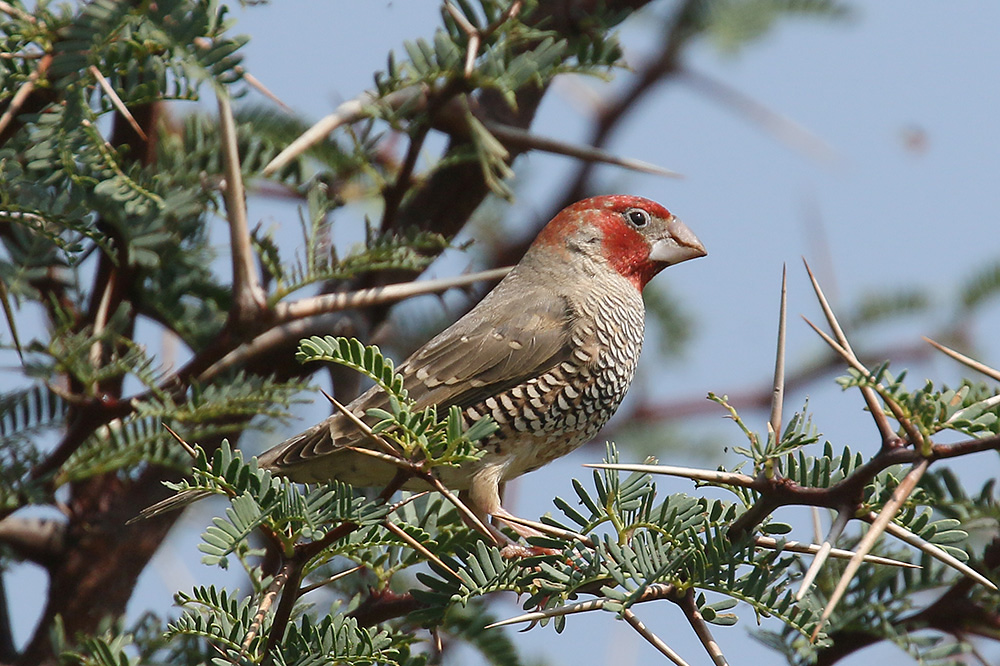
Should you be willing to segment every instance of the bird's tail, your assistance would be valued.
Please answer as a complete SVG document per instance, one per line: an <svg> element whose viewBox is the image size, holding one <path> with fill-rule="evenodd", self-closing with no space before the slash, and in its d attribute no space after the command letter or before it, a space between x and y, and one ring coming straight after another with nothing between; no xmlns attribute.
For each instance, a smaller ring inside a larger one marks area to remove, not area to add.
<svg viewBox="0 0 1000 666"><path fill-rule="evenodd" d="M171 511L179 509L189 504L214 494L216 494L209 491L201 490L186 490L167 498L148 507L142 510L139 515L129 520L126 524L131 524L140 520L148 519Z"/></svg>

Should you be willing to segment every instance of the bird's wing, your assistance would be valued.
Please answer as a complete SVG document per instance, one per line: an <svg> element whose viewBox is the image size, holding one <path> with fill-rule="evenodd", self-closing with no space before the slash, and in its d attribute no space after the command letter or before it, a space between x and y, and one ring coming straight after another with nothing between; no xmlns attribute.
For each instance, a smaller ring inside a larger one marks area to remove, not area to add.
<svg viewBox="0 0 1000 666"><path fill-rule="evenodd" d="M419 409L437 403L443 410L453 405L465 408L542 374L571 357L572 308L566 299L547 293L534 294L531 289L521 290L515 299L497 293L499 286L471 312L419 349L397 369L404 377L404 385ZM341 414L335 414L264 453L260 458L261 465L273 469L295 467L338 451L345 445L365 445L365 439L355 424ZM374 386L347 407L361 418L371 408L388 408L385 393ZM304 472L292 477L307 480Z"/></svg>
<svg viewBox="0 0 1000 666"><path fill-rule="evenodd" d="M454 405L465 408L540 375L568 359L571 353L572 309L564 298L541 297L525 292L519 299L500 299L513 307L498 308L495 303L487 302L415 352L400 368L410 395L420 408L435 404L444 408Z"/></svg>

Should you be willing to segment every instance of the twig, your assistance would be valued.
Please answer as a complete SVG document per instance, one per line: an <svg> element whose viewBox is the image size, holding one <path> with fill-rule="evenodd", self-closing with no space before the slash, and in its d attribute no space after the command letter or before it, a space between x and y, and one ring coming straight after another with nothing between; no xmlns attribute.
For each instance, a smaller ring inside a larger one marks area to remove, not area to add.
<svg viewBox="0 0 1000 666"><path fill-rule="evenodd" d="M716 666L728 666L728 662L722 652L696 605L694 595L694 588L687 591L681 599L676 602L683 612L704 647Z"/></svg>
<svg viewBox="0 0 1000 666"><path fill-rule="evenodd" d="M622 610L621 615L624 620L641 636L646 640L665 656L678 666L689 666L686 661L640 621L631 609L627 608Z"/></svg>
<svg viewBox="0 0 1000 666"><path fill-rule="evenodd" d="M487 625L485 629L496 628L524 622L533 622L547 618L563 616L602 609L608 600L602 598L593 600L584 601L553 608L530 612L515 617L502 620Z"/></svg>
<svg viewBox="0 0 1000 666"><path fill-rule="evenodd" d="M42 566L49 566L58 561L65 553L68 528L67 522L50 518L9 516L0 521L0 544L2 544L18 557Z"/></svg>
<svg viewBox="0 0 1000 666"><path fill-rule="evenodd" d="M759 127L778 141L794 149L819 162L831 165L839 164L843 158L824 140L804 127L785 116L776 112L742 92L717 79L712 78L703 73L684 67L677 71L681 81L686 82L695 89L727 107L736 110L738 114Z"/></svg>
<svg viewBox="0 0 1000 666"><path fill-rule="evenodd" d="M2 135L22 106L31 94L39 77L43 71L47 69L48 65L51 61L51 55L46 54L48 59L44 58L39 62L39 67L32 71L26 80L21 85L11 99L8 107L0 117L0 135Z"/></svg>
<svg viewBox="0 0 1000 666"><path fill-rule="evenodd" d="M241 646L241 652L246 653L254 639L257 635L263 623L263 621L281 590L285 587L288 581L290 570L286 567L281 570L273 579L262 597L243 642Z"/></svg>
<svg viewBox="0 0 1000 666"><path fill-rule="evenodd" d="M913 466L894 491L867 532L858 545L855 554L848 563L824 610L810 639L815 641L825 622L829 619L861 565L864 557L872 548L915 488L917 483L929 467L930 461L924 458Z"/></svg>
<svg viewBox="0 0 1000 666"><path fill-rule="evenodd" d="M12 5L5 1L0 0L0 11L14 18L26 21L33 24L37 24L38 20L32 15L24 11L17 7Z"/></svg>
<svg viewBox="0 0 1000 666"><path fill-rule="evenodd" d="M398 301L410 297L446 291L452 288L465 287L479 282L497 280L505 277L512 267L503 267L484 271L450 277L406 282L358 290L350 292L329 294L306 298L290 303L279 303L274 306L274 318L280 322L293 320L324 313L369 307Z"/></svg>
<svg viewBox="0 0 1000 666"><path fill-rule="evenodd" d="M268 666L272 663L272 655L275 651L277 646L283 638L295 604L300 594L299 586L303 572L304 567L308 560L294 557L286 562L276 576L284 580L282 593L268 635L261 664Z"/></svg>
<svg viewBox="0 0 1000 666"><path fill-rule="evenodd" d="M269 349L291 344L311 335L328 333L332 325L338 323L342 319L338 313L327 313L288 322L274 327L229 352L197 375L196 381L203 383L208 382L221 373L255 357ZM184 367L163 381L161 385L170 386L172 382L184 377L197 359L194 359Z"/></svg>

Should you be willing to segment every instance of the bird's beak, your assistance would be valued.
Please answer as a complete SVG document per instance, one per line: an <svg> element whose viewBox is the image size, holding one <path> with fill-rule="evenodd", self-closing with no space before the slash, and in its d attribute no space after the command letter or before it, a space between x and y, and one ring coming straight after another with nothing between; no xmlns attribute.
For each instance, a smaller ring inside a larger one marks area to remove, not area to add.
<svg viewBox="0 0 1000 666"><path fill-rule="evenodd" d="M701 242L685 224L676 218L672 218L667 225L668 235L654 242L650 250L649 259L671 265L691 259L706 256L707 252Z"/></svg>

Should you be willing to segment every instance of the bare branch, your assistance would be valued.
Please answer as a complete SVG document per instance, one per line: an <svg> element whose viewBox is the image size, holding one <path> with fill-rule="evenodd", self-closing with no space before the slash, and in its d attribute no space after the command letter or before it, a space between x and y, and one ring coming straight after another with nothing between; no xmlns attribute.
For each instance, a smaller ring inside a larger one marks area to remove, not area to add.
<svg viewBox="0 0 1000 666"><path fill-rule="evenodd" d="M4 544L20 557L31 562L44 566L54 561L63 554L66 543L67 524L63 521L47 518L22 518L11 516L0 520L0 543Z"/></svg>
<svg viewBox="0 0 1000 666"><path fill-rule="evenodd" d="M474 273L450 277L399 283L364 289L351 292L329 294L301 299L290 303L280 303L274 306L275 319L279 322L284 322L324 313L369 307L391 303L415 296L434 293L440 293L452 288L464 287L480 282L502 279L513 267L503 267Z"/></svg>
<svg viewBox="0 0 1000 666"><path fill-rule="evenodd" d="M816 161L828 165L836 165L842 162L841 155L824 140L801 125L720 80L712 78L703 73L685 67L678 70L679 79L708 97L731 109L778 141Z"/></svg>
<svg viewBox="0 0 1000 666"><path fill-rule="evenodd" d="M689 589L677 603L688 620L702 644L716 666L728 666L728 662L724 656L718 644L715 640L703 617L697 607L694 595L694 589Z"/></svg>

